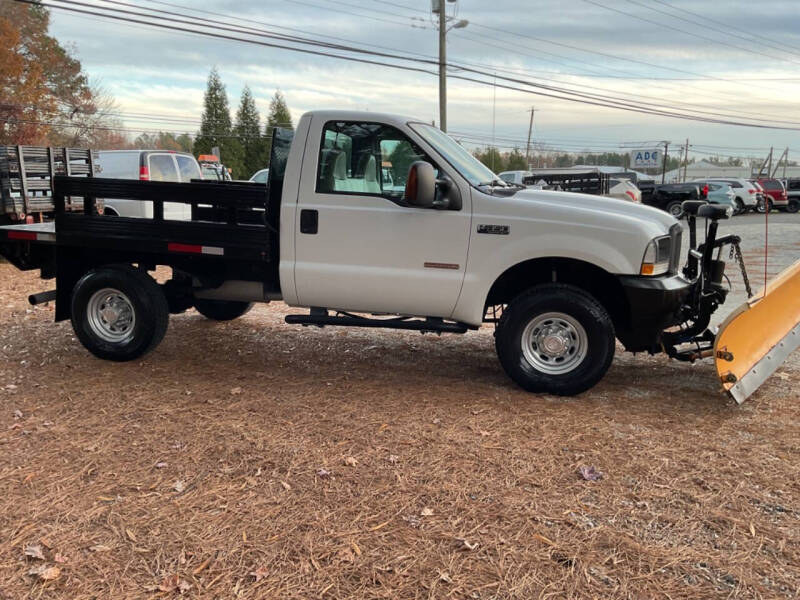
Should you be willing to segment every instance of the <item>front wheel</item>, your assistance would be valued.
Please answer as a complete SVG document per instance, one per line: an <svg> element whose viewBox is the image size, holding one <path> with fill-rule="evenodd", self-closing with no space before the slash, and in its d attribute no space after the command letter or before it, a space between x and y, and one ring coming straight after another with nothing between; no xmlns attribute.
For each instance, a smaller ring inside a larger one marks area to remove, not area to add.
<svg viewBox="0 0 800 600"><path fill-rule="evenodd" d="M788 213L797 213L800 208L800 199L790 199L787 207L786 210Z"/></svg>
<svg viewBox="0 0 800 600"><path fill-rule="evenodd" d="M769 211L772 211L773 207L773 204L771 200L766 200L766 201L762 199L758 201L756 208L757 212L763 214L766 212L765 203Z"/></svg>
<svg viewBox="0 0 800 600"><path fill-rule="evenodd" d="M667 206L665 210L675 218L680 220L684 215L684 213L681 201L671 201Z"/></svg>
<svg viewBox="0 0 800 600"><path fill-rule="evenodd" d="M496 332L496 350L501 364L506 372L515 382L528 391L549 393L559 395L575 395L590 389L604 376L611 364L615 349L615 334L613 324L605 308L593 297L579 288L564 284L546 284L533 287L513 300L504 311Z"/></svg>
<svg viewBox="0 0 800 600"><path fill-rule="evenodd" d="M734 215L738 215L743 214L746 212L746 207L743 200L741 198L737 197L735 200L735 208Z"/></svg>
<svg viewBox="0 0 800 600"><path fill-rule="evenodd" d="M251 310L254 304L245 302L217 300L199 299L195 299L194 306L200 314L211 320L220 321L230 321L242 316Z"/></svg>
<svg viewBox="0 0 800 600"><path fill-rule="evenodd" d="M127 265L116 265L92 270L79 280L72 293L71 312L72 325L76 335L84 347L99 358L115 361L129 361L139 358L157 346L163 338L167 329L169 314L168 303L159 285L145 272Z"/></svg>

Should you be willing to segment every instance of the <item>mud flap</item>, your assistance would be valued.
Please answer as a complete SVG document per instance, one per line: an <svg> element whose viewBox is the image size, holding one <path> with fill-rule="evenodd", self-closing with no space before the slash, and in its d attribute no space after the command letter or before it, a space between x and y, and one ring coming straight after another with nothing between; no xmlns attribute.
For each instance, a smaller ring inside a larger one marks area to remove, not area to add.
<svg viewBox="0 0 800 600"><path fill-rule="evenodd" d="M724 389L740 405L768 379L800 345L800 260L785 270L752 298L735 310L721 325L715 340L714 354L716 368Z"/></svg>

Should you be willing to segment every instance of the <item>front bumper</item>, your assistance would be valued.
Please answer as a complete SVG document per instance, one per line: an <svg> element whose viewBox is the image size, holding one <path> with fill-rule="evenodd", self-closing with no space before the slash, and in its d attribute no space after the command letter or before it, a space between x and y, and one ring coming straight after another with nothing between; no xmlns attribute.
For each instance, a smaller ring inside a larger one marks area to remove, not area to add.
<svg viewBox="0 0 800 600"><path fill-rule="evenodd" d="M692 287L692 283L680 275L665 275L660 277L622 276L618 277L628 303L629 311L629 319L626 327L618 327L617 336L628 351L660 351L661 334L664 330L681 322L680 311Z"/></svg>

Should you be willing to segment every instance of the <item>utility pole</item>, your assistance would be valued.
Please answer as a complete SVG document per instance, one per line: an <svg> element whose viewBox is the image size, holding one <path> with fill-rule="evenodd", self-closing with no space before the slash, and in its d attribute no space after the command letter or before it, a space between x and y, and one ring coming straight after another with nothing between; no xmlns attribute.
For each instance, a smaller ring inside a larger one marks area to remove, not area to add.
<svg viewBox="0 0 800 600"><path fill-rule="evenodd" d="M665 140L664 145L664 154L662 166L662 179L661 183L664 184L665 182L665 177L667 162L669 142Z"/></svg>
<svg viewBox="0 0 800 600"><path fill-rule="evenodd" d="M684 160L683 177L683 183L686 183L687 176L688 158L689 143L689 139L687 138L686 140Z"/></svg>
<svg viewBox="0 0 800 600"><path fill-rule="evenodd" d="M773 152L773 147L770 148L769 158L769 162L767 172L767 173L769 177L772 170Z"/></svg>
<svg viewBox="0 0 800 600"><path fill-rule="evenodd" d="M446 133L447 129L446 68L446 27L445 0L434 0L438 2L439 53L439 100L440 122L440 130Z"/></svg>
<svg viewBox="0 0 800 600"><path fill-rule="evenodd" d="M468 26L469 20L463 19L454 22L448 27L447 25L448 21L454 21L457 10L456 4L457 0L431 0L432 12L437 19L438 31L439 53L439 98L440 128L443 132L447 132L447 104L446 81L446 69L447 65L446 54L446 34L451 28L460 29ZM446 13L446 4L454 4L454 16L448 17Z"/></svg>
<svg viewBox="0 0 800 600"><path fill-rule="evenodd" d="M530 161L531 139L534 121L535 108L533 107L527 112L530 112L530 121L526 149L526 164L529 169L530 167Z"/></svg>
<svg viewBox="0 0 800 600"><path fill-rule="evenodd" d="M770 171L769 176L770 178L774 178L781 163L781 161L785 159L784 166L784 179L785 177L785 171L786 167L785 163L788 162L788 146L778 159L775 165L775 169Z"/></svg>

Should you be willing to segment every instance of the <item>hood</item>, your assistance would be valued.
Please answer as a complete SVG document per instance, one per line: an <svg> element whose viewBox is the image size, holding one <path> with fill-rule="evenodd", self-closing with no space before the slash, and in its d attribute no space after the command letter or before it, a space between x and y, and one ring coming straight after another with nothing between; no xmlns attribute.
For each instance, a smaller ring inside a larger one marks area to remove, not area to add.
<svg viewBox="0 0 800 600"><path fill-rule="evenodd" d="M644 221L666 232L677 222L671 215L653 207L615 198L586 194L559 191L526 189L518 192L512 198L560 207L563 211L572 208L581 213L594 213L603 220L615 215L619 216L620 220L627 221L633 220Z"/></svg>

